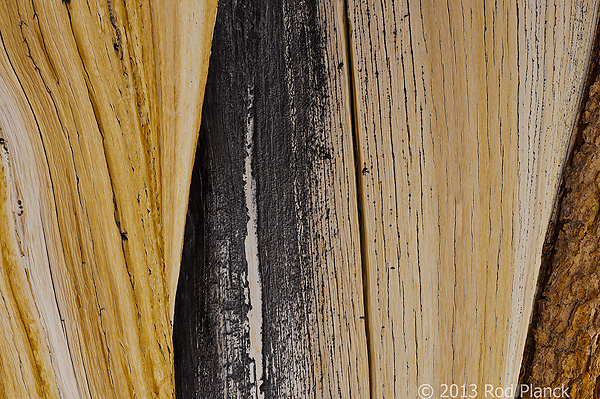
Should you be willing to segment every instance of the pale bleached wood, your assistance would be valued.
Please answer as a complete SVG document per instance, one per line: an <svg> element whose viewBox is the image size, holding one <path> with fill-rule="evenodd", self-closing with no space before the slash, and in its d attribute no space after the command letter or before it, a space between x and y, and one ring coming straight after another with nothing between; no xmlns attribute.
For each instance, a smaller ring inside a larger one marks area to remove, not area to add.
<svg viewBox="0 0 600 399"><path fill-rule="evenodd" d="M328 291L316 290L315 308L320 310L311 329L311 346L319 349L312 352L317 380L317 397L330 398L369 398L370 387L363 279L361 257L361 238L360 234L356 179L356 169L352 127L353 110L351 99L351 83L345 8L343 2L320 0L317 7L319 19L323 22L320 28L323 39L327 99L317 112L324 120L324 124L317 132L317 145L328 151L321 154L323 159L315 164L312 178L311 203L312 215L307 233L314 238L311 253L315 254L319 267L314 267L315 287L329 287ZM317 146L317 152L323 151Z"/></svg>
<svg viewBox="0 0 600 399"><path fill-rule="evenodd" d="M432 384L436 396L441 395L440 384L477 384L481 396L485 384L500 386L516 385L540 260L541 249L576 114L598 13L598 1L408 1L349 1L359 154L364 222L368 309L373 397L416 397L419 384Z"/></svg>
<svg viewBox="0 0 600 399"><path fill-rule="evenodd" d="M182 1L165 3L109 1L8 1L0 4L0 72L2 160L2 294L3 298L1 352L2 393L7 397L92 398L173 397L172 315L187 196L205 82L216 2Z"/></svg>

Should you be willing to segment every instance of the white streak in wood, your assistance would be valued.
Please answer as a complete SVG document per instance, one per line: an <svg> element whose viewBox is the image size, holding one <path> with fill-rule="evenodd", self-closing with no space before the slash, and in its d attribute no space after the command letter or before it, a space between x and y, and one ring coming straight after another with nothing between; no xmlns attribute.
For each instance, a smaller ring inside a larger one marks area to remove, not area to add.
<svg viewBox="0 0 600 399"><path fill-rule="evenodd" d="M246 143L245 174L244 172L246 205L248 211L247 234L245 241L245 253L248 266L249 300L250 309L248 314L250 341L249 356L254 362L254 368L250 370L250 380L255 384L252 390L252 397L259 398L263 396L260 392L260 388L263 378L262 355L262 292L259 268L257 229L256 182L252 174L252 163L254 120L252 113L254 96L252 87L248 89L248 102L246 126Z"/></svg>

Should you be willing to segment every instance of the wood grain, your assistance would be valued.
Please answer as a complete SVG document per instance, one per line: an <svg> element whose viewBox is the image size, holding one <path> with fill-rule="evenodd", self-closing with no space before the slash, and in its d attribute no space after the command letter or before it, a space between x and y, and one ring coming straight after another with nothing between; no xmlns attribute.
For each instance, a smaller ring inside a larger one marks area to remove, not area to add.
<svg viewBox="0 0 600 399"><path fill-rule="evenodd" d="M505 386L516 384L532 303L543 241L581 94L598 13L597 1L476 2L472 1L350 1L348 6L351 32L359 156L361 197L365 238L365 260L373 397L416 397L418 385L426 383L436 388L445 383Z"/></svg>
<svg viewBox="0 0 600 399"><path fill-rule="evenodd" d="M1 201L2 235L1 320L0 395L13 398L86 398L173 397L174 389L171 327L188 189L200 116L216 2L182 1L165 3L109 1L33 1L7 1L0 4L0 134L2 145Z"/></svg>
<svg viewBox="0 0 600 399"><path fill-rule="evenodd" d="M210 73L207 68L217 1L105 1L11 0L0 3L0 324L0 397L35 398L231 397L242 398L413 398L424 382L438 390L441 384L488 384L501 387L516 383L535 290L542 245L571 138L599 13L599 0L433 1L222 0L219 6ZM175 301L182 247L182 273ZM199 129L198 155L191 171Z"/></svg>

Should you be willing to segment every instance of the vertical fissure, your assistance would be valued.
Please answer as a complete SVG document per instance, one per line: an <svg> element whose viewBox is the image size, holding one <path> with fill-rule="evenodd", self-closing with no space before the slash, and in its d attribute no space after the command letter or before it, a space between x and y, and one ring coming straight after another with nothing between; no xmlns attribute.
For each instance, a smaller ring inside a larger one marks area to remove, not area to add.
<svg viewBox="0 0 600 399"><path fill-rule="evenodd" d="M355 169L356 198L358 214L361 269L362 273L363 287L363 297L364 315L367 356L369 380L370 398L375 399L375 388L376 384L374 372L372 343L371 340L371 318L370 311L371 307L370 292L370 281L367 267L368 263L367 256L367 244L365 230L364 193L363 182L361 176L362 171L358 133L358 117L356 103L356 78L355 74L350 17L350 7L349 0L344 0L344 31L346 51L346 70L348 75L349 95L349 101L352 138Z"/></svg>

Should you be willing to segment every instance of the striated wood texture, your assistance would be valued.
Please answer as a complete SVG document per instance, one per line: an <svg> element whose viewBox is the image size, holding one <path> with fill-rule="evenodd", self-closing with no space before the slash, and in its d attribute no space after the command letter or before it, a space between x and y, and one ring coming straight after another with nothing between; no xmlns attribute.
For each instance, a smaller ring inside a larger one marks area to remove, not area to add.
<svg viewBox="0 0 600 399"><path fill-rule="evenodd" d="M434 397L441 395L440 384L477 384L482 396L484 384L502 387L516 384L529 321L544 237L552 209L580 98L598 15L598 1L584 1L366 1L349 0L349 12L356 111L364 240L368 325L370 344L372 398L417 397L417 388L424 383L434 386Z"/></svg>
<svg viewBox="0 0 600 399"><path fill-rule="evenodd" d="M438 398L441 384L490 384L501 387L516 383L531 311L542 245L571 138L598 18L599 0L435 1L221 0L209 73L208 60L217 1L103 1L9 0L0 4L0 294L0 398L70 398L219 398L415 398L420 384L431 384ZM569 177L583 194L583 220L564 212L565 221L575 222L565 253L593 216L593 157L573 163L586 173ZM593 284L555 303L585 303L572 318L582 324L593 294ZM562 353L552 365L557 376L574 372L574 358ZM560 345L551 328L538 331L539 342ZM594 264L592 239L584 239L578 250ZM593 381L582 374L577 390L591 392ZM573 339L593 343L594 337L578 329ZM586 152L595 140L590 129L580 150ZM543 384L551 378L537 369L531 375ZM557 289L571 282L560 274ZM192 189L188 191L197 147ZM183 235L188 193L190 205ZM176 301L180 256L182 266Z"/></svg>
<svg viewBox="0 0 600 399"><path fill-rule="evenodd" d="M307 397L360 398L369 397L369 388L357 205L351 123L350 94L345 56L344 11L341 2L220 0L189 209L175 322L176 378L179 398L302 398Z"/></svg>
<svg viewBox="0 0 600 399"><path fill-rule="evenodd" d="M600 349L598 341L600 330L598 310L600 305L600 277L598 267L600 260L598 213L600 208L600 114L600 76L598 72L599 53L596 49L593 62L596 66L595 81L591 86L579 124L580 133L576 142L574 152L565 172L556 230L548 239L544 251L546 262L544 273L540 278L539 296L534 314L523 367L522 383L543 387L567 387L571 398L600 398Z"/></svg>
<svg viewBox="0 0 600 399"><path fill-rule="evenodd" d="M432 384L436 398L441 384L489 384L502 388L516 383L530 317L544 235L551 214L586 75L599 7L597 0L520 2L350 1L346 3L318 1L268 2L220 2L188 219L175 332L176 365L179 397L416 397L420 384Z"/></svg>
<svg viewBox="0 0 600 399"><path fill-rule="evenodd" d="M206 76L217 1L107 1L12 0L0 2L0 229L0 325L0 398L166 398L174 396L173 358L171 329L187 198Z"/></svg>

